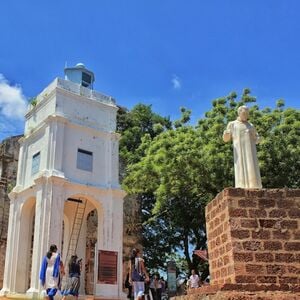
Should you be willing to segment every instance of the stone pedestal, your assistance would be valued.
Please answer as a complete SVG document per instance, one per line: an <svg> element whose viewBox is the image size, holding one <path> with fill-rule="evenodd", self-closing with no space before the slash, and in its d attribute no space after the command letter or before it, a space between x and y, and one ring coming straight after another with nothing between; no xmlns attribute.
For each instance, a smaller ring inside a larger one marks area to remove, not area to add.
<svg viewBox="0 0 300 300"><path fill-rule="evenodd" d="M235 284L248 285L250 289L263 288L286 290L299 287L300 281L300 190L280 189L272 189L254 190L227 188L220 193L206 208L206 214L209 260L211 279L211 285Z"/></svg>
<svg viewBox="0 0 300 300"><path fill-rule="evenodd" d="M190 290L186 299L273 299L300 299L300 189L249 189L227 188L220 193L206 206L206 220L208 244L209 264L211 280L211 284L197 289Z"/></svg>

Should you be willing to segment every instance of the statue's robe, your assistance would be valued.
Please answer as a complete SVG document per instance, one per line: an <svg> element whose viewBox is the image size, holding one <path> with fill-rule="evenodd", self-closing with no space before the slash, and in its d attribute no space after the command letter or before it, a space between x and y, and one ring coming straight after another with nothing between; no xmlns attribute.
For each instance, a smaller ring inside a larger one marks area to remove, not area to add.
<svg viewBox="0 0 300 300"><path fill-rule="evenodd" d="M258 135L254 127L251 123L247 122L243 122L236 120L229 123L226 130L224 131L223 138L225 142L233 140L234 156L235 183L235 187L240 188L262 188L261 179L258 163L256 148L256 143L258 143L259 139Z"/></svg>

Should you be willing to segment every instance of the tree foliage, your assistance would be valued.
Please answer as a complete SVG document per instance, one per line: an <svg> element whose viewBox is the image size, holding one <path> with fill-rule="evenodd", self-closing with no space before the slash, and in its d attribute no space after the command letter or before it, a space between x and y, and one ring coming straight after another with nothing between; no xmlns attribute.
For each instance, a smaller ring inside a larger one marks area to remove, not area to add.
<svg viewBox="0 0 300 300"><path fill-rule="evenodd" d="M162 117L152 111L151 105L138 104L131 109L133 110L128 110L122 107L119 107L117 118L117 131L121 134L120 145L120 177L122 181L127 172L127 167L135 163L139 162L141 158L145 155L145 151L153 138L157 135L171 127L171 120L167 117ZM130 227L135 226L134 231L132 227L130 230L136 233L141 227L145 242L148 229L146 226L140 226L144 221L148 220L150 214L153 207L154 199L153 194L149 193L141 193L124 198L124 205L131 205L134 199L139 202L142 211L138 214L131 214L125 218L130 220ZM159 249L158 242L152 234L152 240L149 240L150 245L156 244L158 252L170 252L170 247L166 244L161 244ZM142 241L143 245L150 251L150 248ZM139 237L135 237L135 241L139 242ZM157 265L157 261L153 261L153 266ZM126 229L128 224L124 224Z"/></svg>
<svg viewBox="0 0 300 300"><path fill-rule="evenodd" d="M137 104L133 109L129 111L123 107L119 107L117 118L117 132L121 133L120 148L120 157L126 165L134 163L140 160L144 153L143 153L142 149L138 149L142 141L142 138L147 134L152 138L167 129L171 127L171 120L167 117L162 117L152 111L151 105Z"/></svg>
<svg viewBox="0 0 300 300"><path fill-rule="evenodd" d="M284 109L284 100L278 99L276 109L265 108L261 110L256 103L256 98L252 96L249 89L245 89L239 99L236 93L232 92L227 96L216 99L212 102L212 107L198 123L194 126L189 125L191 111L181 107L182 116L180 120L175 121L172 128L169 120L152 114L150 107L139 107L124 124L128 131L124 130L120 152L122 156L127 158L127 174L122 183L127 192L140 195L143 213L144 246L150 267L163 269L166 258L171 252L182 251L185 256L188 267L193 268L199 261L191 256L191 249L202 249L206 247L204 210L207 203L217 195L224 187L234 186L233 159L232 145L222 141L222 134L228 122L236 119L238 106L245 105L250 106L250 120L256 128L261 138L261 142L258 146L258 155L262 178L263 188L279 188L284 187L299 188L300 172L300 111L290 108ZM149 119L140 118L141 111L159 121L153 121L149 123ZM154 131L154 124L160 124L160 131Z"/></svg>

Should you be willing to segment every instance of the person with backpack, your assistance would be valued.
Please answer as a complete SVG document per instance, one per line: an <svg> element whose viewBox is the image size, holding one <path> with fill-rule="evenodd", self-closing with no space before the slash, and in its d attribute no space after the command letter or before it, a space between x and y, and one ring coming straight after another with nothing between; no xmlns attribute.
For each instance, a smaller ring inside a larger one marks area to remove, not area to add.
<svg viewBox="0 0 300 300"><path fill-rule="evenodd" d="M75 254L76 255L72 255L68 265L69 269L69 276L67 280L66 284L63 289L62 292L63 297L62 300L65 300L68 295L72 295L76 299L78 299L79 294L80 282L80 278L82 266L82 259L78 259L77 255Z"/></svg>
<svg viewBox="0 0 300 300"><path fill-rule="evenodd" d="M132 250L129 267L129 282L132 283L134 294L134 299L137 300L142 300L144 299L145 291L145 281L149 282L149 277L146 271L143 258L139 255L141 255L140 250L136 248Z"/></svg>

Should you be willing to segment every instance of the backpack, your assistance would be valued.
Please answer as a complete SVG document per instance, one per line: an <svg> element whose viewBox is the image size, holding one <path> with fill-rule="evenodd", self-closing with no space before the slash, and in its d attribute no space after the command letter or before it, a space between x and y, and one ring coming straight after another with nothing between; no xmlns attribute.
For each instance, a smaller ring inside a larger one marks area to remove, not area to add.
<svg viewBox="0 0 300 300"><path fill-rule="evenodd" d="M133 269L132 274L131 278L132 276L132 281L144 281L144 275L141 273L139 259L137 258L135 258L135 260L137 259L137 263L132 264L134 268Z"/></svg>

